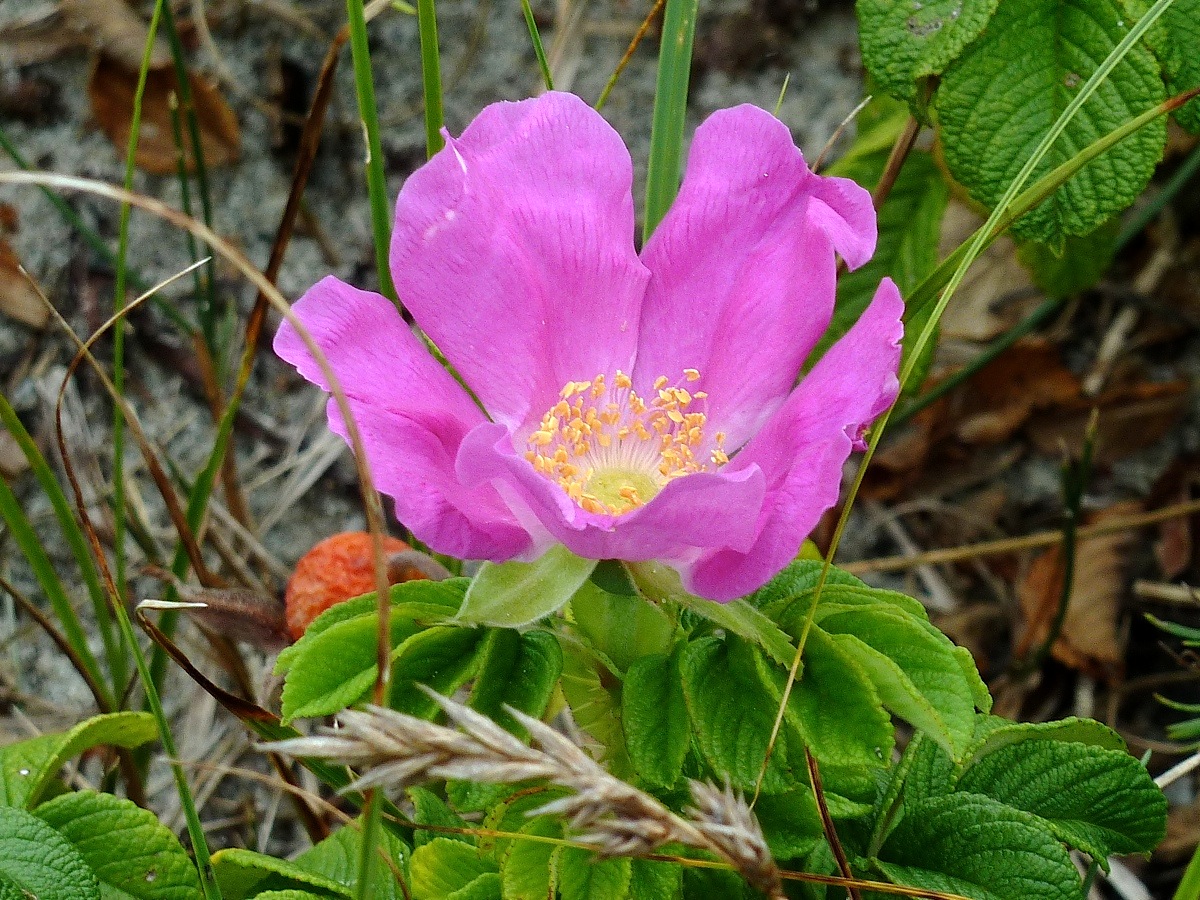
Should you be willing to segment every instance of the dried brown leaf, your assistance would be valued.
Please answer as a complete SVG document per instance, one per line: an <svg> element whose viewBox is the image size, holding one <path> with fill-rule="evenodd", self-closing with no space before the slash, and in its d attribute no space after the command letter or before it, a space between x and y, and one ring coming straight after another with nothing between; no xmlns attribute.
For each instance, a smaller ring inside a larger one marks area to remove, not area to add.
<svg viewBox="0 0 1200 900"><path fill-rule="evenodd" d="M0 312L31 327L39 329L44 328L48 321L49 313L36 288L27 275L20 269L20 261L6 240L0 239Z"/></svg>
<svg viewBox="0 0 1200 900"><path fill-rule="evenodd" d="M1055 659L1092 677L1109 681L1119 678L1123 669L1123 642L1119 627L1121 600L1125 590L1125 572L1135 533L1126 531L1098 536L1081 541L1077 547L1074 578L1062 631L1050 650ZM1018 656L1025 656L1047 638L1062 595L1064 572L1062 548L1057 546L1036 557L1017 591L1026 623L1017 652ZM1089 524L1130 517L1143 507L1135 501L1116 504L1087 518Z"/></svg>
<svg viewBox="0 0 1200 900"><path fill-rule="evenodd" d="M148 35L148 25L124 0L61 0L61 8L65 21L70 28L84 37L89 46L119 61L135 72L140 68ZM151 68L165 68L171 64L170 52L160 36L156 36L156 42L152 52Z"/></svg>
<svg viewBox="0 0 1200 900"><path fill-rule="evenodd" d="M141 131L135 161L139 168L154 174L169 175L176 172L178 153L173 137L171 108L178 95L178 82L172 69L156 69L149 73L142 105ZM131 70L113 57L99 55L89 78L88 91L95 120L122 154L127 146L138 77L136 68ZM188 78L200 131L202 148L206 165L211 168L229 164L237 158L240 145L240 131L236 117L213 84L192 72ZM184 154L188 172L195 170L189 143L185 139Z"/></svg>

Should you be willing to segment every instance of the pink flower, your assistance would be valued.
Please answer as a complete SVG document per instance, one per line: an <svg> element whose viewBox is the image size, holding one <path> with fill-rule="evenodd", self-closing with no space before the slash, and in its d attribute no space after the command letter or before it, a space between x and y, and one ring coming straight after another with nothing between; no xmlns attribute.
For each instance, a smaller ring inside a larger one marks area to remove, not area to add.
<svg viewBox="0 0 1200 900"><path fill-rule="evenodd" d="M783 123L751 105L716 112L696 131L679 197L639 256L635 251L631 158L616 131L574 95L548 93L536 99L492 105L407 181L399 195L389 263L406 308L461 376L479 403L430 355L388 300L329 277L316 284L294 306L346 390L378 488L395 498L397 517L431 548L457 557L497 561L536 558L557 541L582 558L661 561L677 569L689 591L723 602L757 589L789 562L824 511L836 502L843 464L865 428L896 397L902 300L888 279L859 321L796 386L803 362L831 321L837 251L853 269L873 254L877 227L868 193L851 181L812 174ZM329 387L295 330L285 322L274 341L277 354L322 388ZM331 401L329 426L344 437L346 428Z"/></svg>

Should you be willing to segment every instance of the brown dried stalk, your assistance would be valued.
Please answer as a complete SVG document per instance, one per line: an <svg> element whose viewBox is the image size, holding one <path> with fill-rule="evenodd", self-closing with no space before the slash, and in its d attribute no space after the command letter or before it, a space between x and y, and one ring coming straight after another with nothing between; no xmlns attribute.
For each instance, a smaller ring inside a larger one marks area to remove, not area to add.
<svg viewBox="0 0 1200 900"><path fill-rule="evenodd" d="M671 842L716 853L752 885L772 898L783 898L780 873L746 800L727 784L724 789L694 781L690 784L695 807L680 816L651 796L614 777L566 737L540 721L511 708L506 709L531 735L535 746L528 746L490 719L464 705L423 687L445 712L457 729L377 706L341 714L339 727L314 736L264 745L264 749L295 756L333 759L368 771L350 788L357 791L376 786L396 788L427 780L465 780L493 783L545 780L570 790L572 794L541 806L529 815L560 815L581 840L602 856L646 855Z"/></svg>

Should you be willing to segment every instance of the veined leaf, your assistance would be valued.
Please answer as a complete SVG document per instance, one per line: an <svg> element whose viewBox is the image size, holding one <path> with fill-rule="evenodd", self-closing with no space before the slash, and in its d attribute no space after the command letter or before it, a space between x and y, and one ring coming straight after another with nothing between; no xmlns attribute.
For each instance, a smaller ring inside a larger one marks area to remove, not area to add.
<svg viewBox="0 0 1200 900"><path fill-rule="evenodd" d="M990 206L996 204L1046 133L1096 66L1115 48L1130 26L1115 0L1009 0L999 5L985 32L944 74L935 99L945 158L952 173L976 199ZM1052 196L1014 224L1015 233L1058 246L1070 234L1086 234L1132 202L1144 188L1160 158L1165 141L1165 122L1158 118L1089 163ZM1034 181L1126 121L1164 101L1166 92L1155 59L1145 47L1135 45L1085 104L1033 174Z"/></svg>
<svg viewBox="0 0 1200 900"><path fill-rule="evenodd" d="M252 851L238 848L230 848L216 851L212 857L213 870L224 900L247 900L262 891L295 889L348 898L354 896L350 889L323 873L311 872L296 862L292 862Z"/></svg>
<svg viewBox="0 0 1200 900"><path fill-rule="evenodd" d="M479 877L486 874L497 874L496 864L482 856L476 848L462 842L443 838L436 838L414 850L410 864L410 886L415 900L447 900L458 891L469 886Z"/></svg>
<svg viewBox="0 0 1200 900"><path fill-rule="evenodd" d="M434 719L440 709L436 702L417 686L423 684L446 696L451 695L478 671L487 630L451 625L425 629L409 637L394 651L389 702L393 709L424 718Z"/></svg>
<svg viewBox="0 0 1200 900"><path fill-rule="evenodd" d="M1011 745L990 753L964 773L957 790L985 795L1005 804L1036 815L1047 823L1049 830L1068 845L1083 850L1107 868L1108 855L1151 851L1165 836L1167 801L1142 765L1127 753L1074 743L1040 740Z"/></svg>
<svg viewBox="0 0 1200 900"><path fill-rule="evenodd" d="M296 858L293 864L300 870L331 879L349 891L355 891L358 883L362 849L361 818L356 825L344 826ZM403 900L406 896L393 869L394 865L403 877L410 850L402 840L386 829L381 829L377 838L376 853L382 853L390 863L378 858L374 864L371 884L365 895L375 900Z"/></svg>
<svg viewBox="0 0 1200 900"><path fill-rule="evenodd" d="M689 717L682 684L681 661L684 645L680 645L671 655L657 654L643 657L628 668L623 688L622 721L628 753L638 774L651 785L668 789L679 780L690 741Z"/></svg>
<svg viewBox="0 0 1200 900"><path fill-rule="evenodd" d="M413 820L418 824L452 828L468 828L467 824L444 800L427 788L417 786L409 789L408 794L414 808ZM438 837L456 840L475 846L475 839L470 834L428 831L417 829L414 833L415 846L420 846Z"/></svg>
<svg viewBox="0 0 1200 900"><path fill-rule="evenodd" d="M627 753L621 723L621 679L590 651L580 645L564 644L564 666L560 684L576 722L601 748L599 755L613 774L621 778L633 777L634 771Z"/></svg>
<svg viewBox="0 0 1200 900"><path fill-rule="evenodd" d="M62 795L38 806L33 812L72 844L100 882L104 900L194 900L201 895L201 887L194 864L176 837L153 813L115 795L90 791L80 791Z"/></svg>
<svg viewBox="0 0 1200 900"><path fill-rule="evenodd" d="M564 849L563 845L536 841L515 839L510 842L501 862L501 875L505 900L544 900L555 896L558 884L559 857ZM537 817L520 828L521 835L562 838L562 825L548 817Z"/></svg>
<svg viewBox="0 0 1200 900"><path fill-rule="evenodd" d="M1168 82L1168 91L1172 96L1200 85L1200 59L1195 50L1200 44L1200 0L1175 0L1146 36L1146 42L1160 60ZM1200 99L1193 99L1174 114L1181 127L1193 133L1200 132ZM1151 5L1147 0L1123 0L1123 4L1132 19L1140 18Z"/></svg>
<svg viewBox="0 0 1200 900"><path fill-rule="evenodd" d="M657 606L636 595L618 595L605 590L592 581L587 581L571 600L571 615L578 629L590 644L610 659L622 672L639 658L654 653L667 653L676 629L666 614Z"/></svg>
<svg viewBox="0 0 1200 900"><path fill-rule="evenodd" d="M468 589L457 617L463 622L508 627L524 626L558 610L582 587L597 564L596 560L581 559L561 545L555 545L534 562L484 563Z"/></svg>
<svg viewBox="0 0 1200 900"><path fill-rule="evenodd" d="M138 747L155 739L159 735L153 715L143 712L120 712L93 717L62 733L42 735L0 749L0 806L35 806L58 771L69 759L97 746L108 745L126 748Z"/></svg>
<svg viewBox="0 0 1200 900"><path fill-rule="evenodd" d="M979 795L962 793L944 797L931 798L906 809L904 818L886 840L876 863L889 879L898 884L957 894L979 900L1082 900L1081 881L1065 849L1034 816Z"/></svg>
<svg viewBox="0 0 1200 900"><path fill-rule="evenodd" d="M547 631L533 630L522 634L510 629L493 629L486 639L486 645L482 651L482 661L469 702L471 706L516 734L526 737L525 730L503 709L510 706L536 718L545 712L562 671L563 657L557 638Z"/></svg>
<svg viewBox="0 0 1200 900"><path fill-rule="evenodd" d="M632 875L630 858L619 858L601 859L591 852L573 847L566 847L559 857L559 890L561 900L625 900L628 894Z"/></svg>
<svg viewBox="0 0 1200 900"><path fill-rule="evenodd" d="M100 888L96 877L76 848L61 834L33 814L18 808L0 807L0 896L18 898L53 898L57 900L101 900Z"/></svg>
<svg viewBox="0 0 1200 900"><path fill-rule="evenodd" d="M1125 752L1126 748L1125 742L1116 731L1094 720L1071 717L1061 720L1038 723L1018 723L994 716L984 716L977 721L975 737L964 764L968 768L987 755L1010 745L1026 741L1045 740L1084 744L1109 750Z"/></svg>

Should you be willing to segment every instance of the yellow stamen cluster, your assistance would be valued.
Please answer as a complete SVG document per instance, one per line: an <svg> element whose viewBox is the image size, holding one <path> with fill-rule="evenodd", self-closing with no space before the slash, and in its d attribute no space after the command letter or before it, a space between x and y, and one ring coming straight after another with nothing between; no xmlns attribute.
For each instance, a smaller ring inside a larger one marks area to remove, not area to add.
<svg viewBox="0 0 1200 900"><path fill-rule="evenodd" d="M592 513L621 515L645 504L672 479L725 464L729 460L722 446L726 435L718 432L713 441L706 441L703 429L708 416L696 407L702 407L707 394L670 384L666 375L654 380L654 396L648 400L637 393L629 376L618 370L610 383L602 373L590 381L570 381L563 388L558 402L545 413L537 429L529 436L526 458L537 471L556 481L579 506ZM687 382L699 381L700 373L695 369L683 370ZM710 448L705 461L704 447Z"/></svg>

